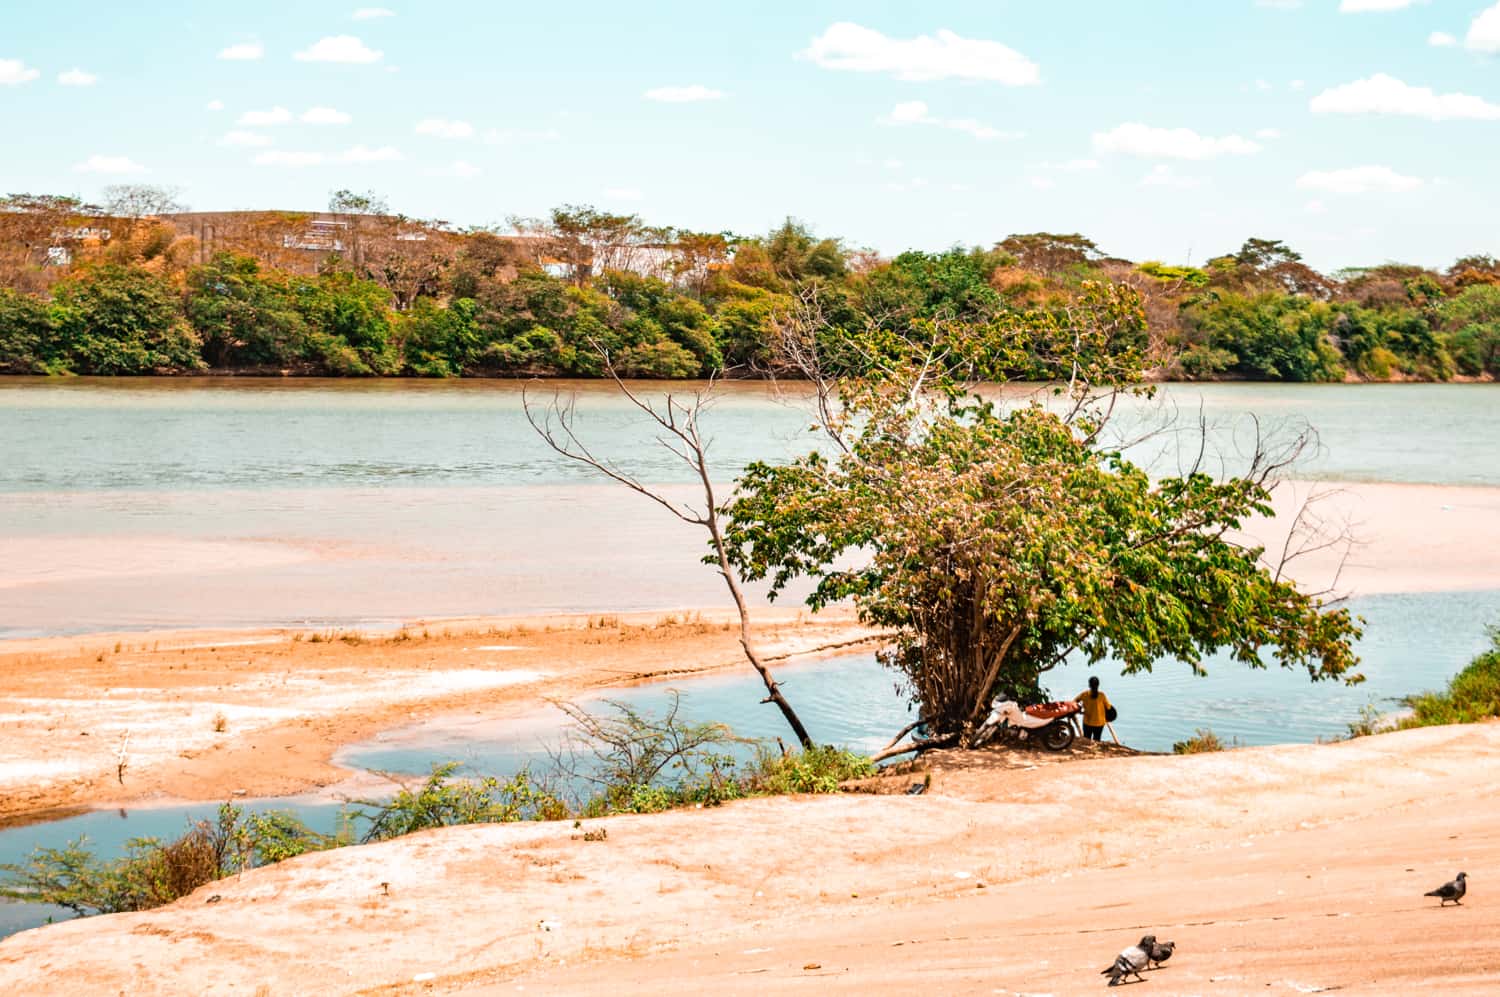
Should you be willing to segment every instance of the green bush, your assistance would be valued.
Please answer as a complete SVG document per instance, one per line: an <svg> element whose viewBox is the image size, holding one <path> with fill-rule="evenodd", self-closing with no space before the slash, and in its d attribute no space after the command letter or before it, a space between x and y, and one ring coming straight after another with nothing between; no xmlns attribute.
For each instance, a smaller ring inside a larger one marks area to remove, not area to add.
<svg viewBox="0 0 1500 997"><path fill-rule="evenodd" d="M875 764L867 757L834 746L816 746L808 750L780 755L763 749L755 769L747 780L756 793L769 795L837 792L840 782L872 776L875 771Z"/></svg>
<svg viewBox="0 0 1500 997"><path fill-rule="evenodd" d="M311 851L347 843L347 839L313 833L288 813L274 813L246 816L240 806L221 804L215 820L193 822L181 837L167 842L152 838L139 838L129 841L123 858L103 861L87 849L83 838L59 848L37 848L25 863L0 865L0 896L19 901L46 903L64 907L80 915L142 910L169 904L206 884L250 868Z"/></svg>
<svg viewBox="0 0 1500 997"><path fill-rule="evenodd" d="M1179 755L1218 752L1237 745L1233 743L1227 744L1209 728L1198 728L1193 736L1182 741L1175 742L1172 747L1173 753Z"/></svg>
<svg viewBox="0 0 1500 997"><path fill-rule="evenodd" d="M555 795L533 782L526 770L505 781L488 776L477 780L454 780L459 763L451 762L435 767L421 787L414 791L404 786L390 801L358 801L350 815L352 822L367 822L369 826L360 838L362 842L382 841L431 828L466 824L558 819L568 816L568 809Z"/></svg>
<svg viewBox="0 0 1500 997"><path fill-rule="evenodd" d="M199 369L203 366L197 336L183 318L178 297L162 279L142 268L110 265L84 270L56 287L52 316L57 339L54 351L65 368L79 374L120 375L156 374Z"/></svg>
<svg viewBox="0 0 1500 997"><path fill-rule="evenodd" d="M1418 695L1408 701L1414 712L1399 724L1403 728L1460 723L1472 723L1500 716L1500 628L1491 628L1492 647L1479 655L1462 671L1452 679L1444 692Z"/></svg>

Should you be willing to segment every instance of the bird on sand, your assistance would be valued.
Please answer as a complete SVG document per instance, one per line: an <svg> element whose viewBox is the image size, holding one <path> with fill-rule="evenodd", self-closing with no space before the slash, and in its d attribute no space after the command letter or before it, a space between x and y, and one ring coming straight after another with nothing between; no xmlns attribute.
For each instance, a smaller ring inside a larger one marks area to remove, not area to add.
<svg viewBox="0 0 1500 997"><path fill-rule="evenodd" d="M1434 890L1427 892L1424 896L1440 898L1440 906L1444 906L1451 899L1457 906L1466 893L1466 876L1465 872L1459 872L1455 879Z"/></svg>
<svg viewBox="0 0 1500 997"><path fill-rule="evenodd" d="M1143 981L1141 973L1147 966L1156 943L1155 935L1146 935L1135 945L1127 948L1120 953L1110 967L1101 971L1101 975L1110 976L1109 987L1120 985L1121 981L1132 975L1138 980Z"/></svg>
<svg viewBox="0 0 1500 997"><path fill-rule="evenodd" d="M1171 958L1175 949L1175 942L1169 940L1162 943L1154 943L1149 950L1151 963L1154 963L1156 968L1160 968L1161 964Z"/></svg>

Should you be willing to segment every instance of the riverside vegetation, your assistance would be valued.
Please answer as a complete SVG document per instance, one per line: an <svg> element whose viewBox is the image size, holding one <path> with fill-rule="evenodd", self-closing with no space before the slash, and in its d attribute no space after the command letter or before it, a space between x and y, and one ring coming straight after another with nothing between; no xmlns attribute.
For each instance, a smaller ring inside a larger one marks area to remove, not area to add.
<svg viewBox="0 0 1500 997"><path fill-rule="evenodd" d="M874 773L869 759L834 747L820 746L800 752L779 753L737 737L723 724L688 722L679 717L676 694L660 718L614 701L606 714L590 714L569 705L570 733L550 770L540 776L526 769L508 778L460 778L458 762L437 766L418 787L404 787L388 800L355 800L342 811L334 832L313 831L289 811L252 813L232 803L221 804L214 819L193 821L177 839L133 838L120 859L104 859L90 851L84 838L57 848L38 848L26 862L1 866L0 895L15 900L61 906L79 915L144 910L168 904L216 880L314 851L387 840L431 828L469 824L592 819L622 813L650 813L685 806L713 806L737 798L794 793L834 793L842 782ZM755 757L744 763L732 751L735 745L755 747ZM605 840L603 832L591 831L580 835L586 841Z"/></svg>
<svg viewBox="0 0 1500 997"><path fill-rule="evenodd" d="M598 344L624 377L699 378L722 370L751 376L763 370L780 327L812 297L831 329L849 333L945 319L980 341L1011 315L1040 311L1062 316L1097 282L1127 285L1141 297L1147 318L1144 359L1159 377L1301 381L1484 378L1500 375L1500 261L1484 255L1465 256L1443 271L1390 263L1319 274L1280 241L1255 238L1199 267L1117 259L1080 234L1014 234L990 246L879 257L790 221L762 237L696 232L649 225L638 217L569 206L504 227L462 230L392 214L374 194L335 193L327 216L343 235L330 252L307 252L308 213L254 212L238 227L193 228L167 190L134 186L116 189L104 207L64 197L16 194L0 199L0 373L119 375L228 371L343 376L602 376ZM1012 357L1011 378L1041 376L1045 357Z"/></svg>

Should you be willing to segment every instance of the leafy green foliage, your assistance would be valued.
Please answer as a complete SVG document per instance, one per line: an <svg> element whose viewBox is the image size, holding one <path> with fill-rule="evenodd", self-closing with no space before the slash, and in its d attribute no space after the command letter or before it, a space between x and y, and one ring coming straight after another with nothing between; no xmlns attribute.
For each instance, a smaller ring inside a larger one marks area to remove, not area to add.
<svg viewBox="0 0 1500 997"><path fill-rule="evenodd" d="M25 863L0 866L5 876L0 895L14 900L55 904L81 915L151 909L175 901L202 886L246 869L347 842L312 832L288 814L276 812L246 816L242 808L227 803L220 806L216 819L193 822L181 837L165 842L152 838L131 839L122 858L103 861L87 849L82 838L58 848L38 848Z"/></svg>
<svg viewBox="0 0 1500 997"><path fill-rule="evenodd" d="M202 366L197 337L182 317L177 297L166 283L146 269L105 264L58 284L54 291L53 324L58 340L53 350L67 370L82 374L147 374L196 369Z"/></svg>
<svg viewBox="0 0 1500 997"><path fill-rule="evenodd" d="M1472 723L1500 716L1500 628L1491 628L1492 648L1477 656L1467 667L1452 679L1444 692L1419 695L1409 700L1414 713L1400 722L1402 728L1459 723Z"/></svg>
<svg viewBox="0 0 1500 997"><path fill-rule="evenodd" d="M1128 672L1145 671L1167 656L1201 671L1204 655L1221 650L1249 667L1304 667L1312 679L1351 677L1358 627L1346 610L1328 608L1261 564L1261 549L1229 539L1250 516L1271 514L1264 473L1219 481L1203 473L1153 478L1117 453L1094 445L1103 413L1087 403L1090 386L1129 386L1140 379L1138 302L1130 294L1096 289L1093 310L1019 317L1015 329L1033 336L1028 350L1073 386L1071 417L1033 403L1007 410L968 392L950 377L963 365L929 381L934 365L919 358L873 376L840 382L839 446L833 458L816 451L784 465L751 464L726 510L732 562L747 581L769 579L773 596L798 576L813 579L812 608L851 598L864 621L896 635L881 660L896 671L934 730L964 738L996 694L1025 701L1038 694L1041 675L1071 654L1095 662L1111 656ZM932 348L949 363L954 353L939 338Z"/></svg>
<svg viewBox="0 0 1500 997"><path fill-rule="evenodd" d="M360 839L364 842L381 841L432 828L467 824L512 822L524 820L560 819L568 814L567 808L549 791L533 782L528 772L522 771L505 782L490 776L475 780L454 780L459 763L451 762L435 767L421 786L414 790L404 786L390 801L370 800L357 801L351 815L353 822L369 824Z"/></svg>
<svg viewBox="0 0 1500 997"><path fill-rule="evenodd" d="M1219 752L1234 745L1228 745L1216 734L1209 728L1200 728L1195 731L1194 735L1182 741L1174 742L1172 749L1173 753L1177 755Z"/></svg>

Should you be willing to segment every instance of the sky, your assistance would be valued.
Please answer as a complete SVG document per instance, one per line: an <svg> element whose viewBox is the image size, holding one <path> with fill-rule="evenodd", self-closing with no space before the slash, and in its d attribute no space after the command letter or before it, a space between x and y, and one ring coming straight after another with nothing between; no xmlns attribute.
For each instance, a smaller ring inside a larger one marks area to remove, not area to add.
<svg viewBox="0 0 1500 997"><path fill-rule="evenodd" d="M639 214L649 222L707 231L766 232L786 217L880 253L991 244L1016 231L1083 232L1112 255L1193 264L1236 248L1249 236L1283 239L1322 270L1392 261L1445 265L1464 253L1500 253L1500 5L1488 0L1034 0L693 3L513 3L496 0L391 0L387 8L333 0L231 4L162 0L0 0L0 192L67 193L94 200L108 183L177 185L191 209L321 209L333 189L377 190L398 212L462 226L495 224L570 203Z"/></svg>

